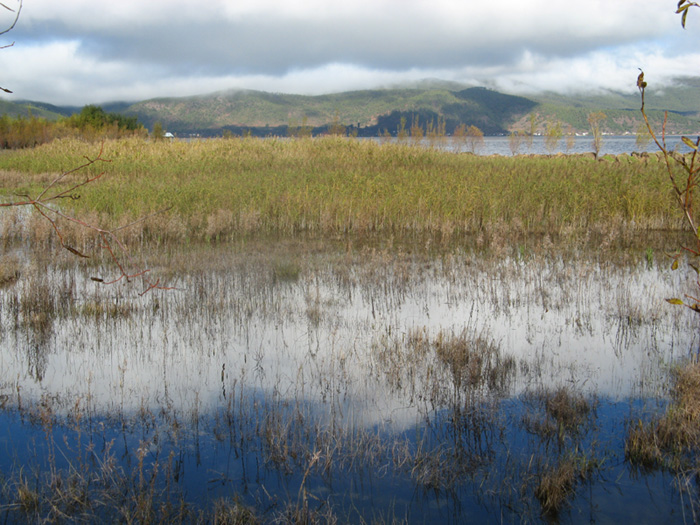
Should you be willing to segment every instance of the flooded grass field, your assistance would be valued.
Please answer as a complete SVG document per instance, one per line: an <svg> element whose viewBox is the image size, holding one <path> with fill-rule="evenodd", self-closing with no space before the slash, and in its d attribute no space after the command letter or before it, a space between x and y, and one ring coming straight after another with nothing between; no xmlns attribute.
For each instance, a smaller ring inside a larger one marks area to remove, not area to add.
<svg viewBox="0 0 700 525"><path fill-rule="evenodd" d="M685 259L672 272L670 257L687 241L660 156L481 157L418 147L329 137L310 140L236 139L167 143L133 139L105 141L101 147L80 140L61 141L0 155L0 243L0 522L249 523L601 522L692 523L700 519L700 369L698 315L664 300L697 294L697 276Z"/></svg>
<svg viewBox="0 0 700 525"><path fill-rule="evenodd" d="M81 265L20 246L8 247L0 263L0 521L7 522L117 521L131 523L170 522L248 523L253 522L584 522L693 523L700 515L696 432L671 430L673 413L697 429L700 415L683 396L697 381L691 373L679 373L700 347L697 315L663 301L695 285L686 270L671 272L663 255L668 239L655 243L612 248L594 240L585 246L563 246L546 235L482 247L476 238L452 240L448 246L378 240L270 239L186 247L155 255L149 266L176 290L154 290L140 297L137 284L102 286L89 278L111 271L88 263ZM650 453L638 445L658 444Z"/></svg>

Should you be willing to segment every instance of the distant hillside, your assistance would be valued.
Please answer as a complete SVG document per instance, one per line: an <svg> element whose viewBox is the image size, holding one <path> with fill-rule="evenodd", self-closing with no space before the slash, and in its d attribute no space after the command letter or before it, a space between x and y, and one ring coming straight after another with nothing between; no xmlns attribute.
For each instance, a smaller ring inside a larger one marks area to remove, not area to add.
<svg viewBox="0 0 700 525"><path fill-rule="evenodd" d="M393 111L387 115L378 116L376 125L372 125L370 134L375 135L386 130L393 134L397 132L403 118L409 127L415 118L421 126L425 126L429 123L437 123L441 117L445 120L446 133L451 134L459 124L475 125L488 135L506 134L513 122L537 108L537 103L526 98L504 94L481 87L475 87L445 94L443 99L431 106L423 105Z"/></svg>
<svg viewBox="0 0 700 525"><path fill-rule="evenodd" d="M681 113L700 114L700 77L681 77L676 79L673 86L667 87L656 87L650 82L645 95L645 102L648 109L666 110ZM600 108L625 110L630 109L638 110L641 104L640 94L636 90L631 93L624 93L609 90L587 93L581 93L565 95L549 92L530 97L540 103L558 106L567 106L591 109L596 109Z"/></svg>
<svg viewBox="0 0 700 525"><path fill-rule="evenodd" d="M602 126L604 131L612 133L634 133L642 121L640 113L641 96L638 92L626 93L611 91L600 91L589 93L580 93L573 95L565 95L554 93L545 93L530 97L538 103L537 113L542 116L540 130L544 129L544 124L547 116L551 120L559 120L570 125L578 131L586 131L588 127L587 117L590 112L602 111L608 116ZM646 108L656 128L660 129L664 118L664 113L668 110L667 133L699 134L700 130L700 77L684 77L676 79L674 86L654 87L653 83L646 89L645 96ZM525 127L525 123L521 122L514 127Z"/></svg>
<svg viewBox="0 0 700 525"><path fill-rule="evenodd" d="M318 130L337 120L347 126L354 126L363 135L375 135L386 130L395 134L402 116L410 123L416 115L422 123L444 117L447 122L448 132L460 123L475 124L488 134L505 133L512 122L518 117L535 107L536 103L526 98L502 94L482 88L470 88L459 91L444 89L401 88L357 91L317 96L288 95L253 91L232 91L197 97L158 99L141 102L128 107L127 113L137 115L140 121L149 127L158 120L169 130L177 133L217 131L226 128L283 128L289 125L308 125Z"/></svg>
<svg viewBox="0 0 700 525"><path fill-rule="evenodd" d="M0 115L7 115L14 118L19 117L27 117L31 115L35 117L44 118L48 120L56 120L64 116L72 114L72 107L68 112L64 109L54 106L37 102L23 101L13 102L0 99ZM78 107L77 111L81 110Z"/></svg>
<svg viewBox="0 0 700 525"><path fill-rule="evenodd" d="M423 125L443 120L448 134L459 124L475 125L488 135L506 134L516 130L530 131L533 114L536 132L544 133L549 125L560 122L564 132L587 132L589 128L587 117L592 111L603 111L608 117L602 124L602 131L612 133L634 133L642 123L639 93L599 92L568 95L545 93L527 97L510 95L480 87L467 87L451 82L430 79L399 87L310 96L243 90L234 90L193 97L152 99L135 103L116 102L102 105L106 111L135 116L150 130L157 121L167 130L179 135L196 134L204 136L216 136L228 131L238 134L251 133L258 135L285 135L289 127L309 126L315 134L322 133L334 122L344 125L361 136L375 136L386 133L396 135L403 119L408 128L414 120ZM655 126L662 127L664 109L669 111L667 131L671 133L697 134L700 130L700 78L679 78L674 86L656 90L652 83L647 90L646 103ZM58 107L36 102L12 103L0 100L0 113L14 116L31 114L52 120L78 112L80 108Z"/></svg>
<svg viewBox="0 0 700 525"><path fill-rule="evenodd" d="M530 114L536 115L536 132L544 133L548 125L560 121L565 132L587 132L589 128L587 117L592 111L602 111L608 116L602 125L603 131L616 134L635 133L641 122L639 95L611 92L576 95L563 95L548 93L530 97L508 95L490 89L475 87L460 89L456 84L427 81L407 87L357 91L317 96L294 95L241 90L215 93L196 97L155 99L134 104L123 110L137 116L148 128L158 120L169 130L179 134L196 133L218 136L225 128L236 133L251 132L258 134L285 134L288 125L298 126L304 124L313 128L315 133L321 133L334 120L354 128L360 135L373 136L387 132L395 135L403 117L409 125L416 117L423 126L444 117L448 134L460 123L477 126L488 135L505 134L515 130L530 130ZM649 88L646 95L647 107L654 123L660 127L663 120L663 110L670 110L667 128L668 133L697 133L700 129L699 119L700 109L700 78L679 80L678 85L661 90Z"/></svg>

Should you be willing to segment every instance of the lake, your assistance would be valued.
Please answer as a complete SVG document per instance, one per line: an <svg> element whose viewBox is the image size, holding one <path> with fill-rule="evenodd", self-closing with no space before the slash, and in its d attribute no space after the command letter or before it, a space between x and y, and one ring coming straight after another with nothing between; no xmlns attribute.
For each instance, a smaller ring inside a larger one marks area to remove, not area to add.
<svg viewBox="0 0 700 525"><path fill-rule="evenodd" d="M572 144L567 144L566 137L558 141L556 148L550 150L545 146L545 136L535 136L530 147L524 141L518 150L519 154L533 154L540 155L561 153L566 154L580 154L593 152L592 136L575 136ZM641 148L637 143L636 136L632 135L619 136L607 135L602 138L601 155L607 155L630 154L634 152L657 152L659 148L651 141ZM512 156L509 136L484 136L482 145L475 151L480 155L493 155ZM686 152L692 151L683 144L679 136L669 136L666 141L670 151L677 147L679 151ZM468 145L464 144L456 146L448 139L445 144L438 146L454 151L469 151ZM421 144L429 146L430 142L426 139L422 139ZM393 141L398 141L394 137Z"/></svg>

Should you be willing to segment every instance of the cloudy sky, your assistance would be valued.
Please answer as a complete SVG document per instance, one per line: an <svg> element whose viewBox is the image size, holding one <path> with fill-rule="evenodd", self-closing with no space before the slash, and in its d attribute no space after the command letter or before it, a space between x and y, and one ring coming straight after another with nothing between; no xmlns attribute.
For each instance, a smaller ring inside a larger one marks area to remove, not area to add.
<svg viewBox="0 0 700 525"><path fill-rule="evenodd" d="M492 87L511 93L527 93L544 89L559 91L607 89L633 91L638 67L644 68L648 81L661 85L680 75L700 75L700 8L690 12L686 31L681 28L679 15L675 15L676 0L201 0L25 0L15 29L0 37L1 45L15 44L0 51L0 85L15 91L4 99L26 99L71 105L201 94L233 88L241 88L290 93L316 94L395 85L430 77ZM5 28L11 23L13 14L1 8ZM5 6L17 8L19 0L0 0Z"/></svg>

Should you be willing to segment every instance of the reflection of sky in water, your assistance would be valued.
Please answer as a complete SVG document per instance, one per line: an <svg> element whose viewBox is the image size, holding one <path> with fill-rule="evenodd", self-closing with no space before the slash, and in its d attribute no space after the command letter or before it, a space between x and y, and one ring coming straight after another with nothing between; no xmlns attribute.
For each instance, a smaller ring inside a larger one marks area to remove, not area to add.
<svg viewBox="0 0 700 525"><path fill-rule="evenodd" d="M680 283L683 274L556 258L544 264L506 259L490 265L476 258L448 255L430 260L377 254L335 263L324 255L279 283L273 277L274 263L233 262L228 271L193 274L178 283L184 291L122 296L122 287L98 288L98 293L138 307L130 317L98 321L89 316L57 317L44 336L14 321L13 297L27 282L0 291L0 403L7 409L20 401L24 410L3 410L0 417L0 470L6 473L30 465L47 472L52 462L64 469L111 454L128 474L143 460L147 470L159 469L169 487L171 478L193 504L205 507L216 498L235 496L256 509L280 509L305 489L320 506L331 505L338 516L356 516L358 522L387 513L418 522L512 521L540 516L532 488L543 462L574 453L602 458L601 473L570 497L572 508L565 520L620 518L653 522L680 521L683 502L668 476L660 472L637 478L624 460L622 436L628 416L646 418L664 403L642 398L664 393L665 365L698 347L696 318L689 312L666 304L662 299L693 283ZM414 341L461 334L490 341L502 355L515 358L515 374L495 412L490 412L488 396L472 404L467 391L455 389L451 371L434 350L421 353ZM557 452L526 430L524 417L542 417L543 407L520 393L564 385L601 396L586 431ZM91 304L95 297L76 271L73 290L76 306ZM44 405L67 417L41 424ZM311 470L311 456L319 451L331 463ZM436 476L444 491L431 489ZM76 414L83 424L79 431L74 426Z"/></svg>
<svg viewBox="0 0 700 525"><path fill-rule="evenodd" d="M548 149L544 136L534 136L531 147L523 140L517 148L517 154L533 154L537 155L550 154L589 154L593 152L593 136L576 136L570 144L566 137L558 141L552 149ZM630 154L634 152L642 152L657 153L658 149L651 139L645 146L640 146L635 135L625 136L604 136L601 145L601 155L608 155ZM496 155L509 156L513 155L510 137L504 136L485 136L482 145L474 152L480 155ZM448 140L443 143L437 142L436 147L452 151L470 151L469 147L463 140L456 143ZM681 140L679 136L667 136L667 142L670 150L676 150L687 153L692 151ZM431 141L424 138L422 144L429 146ZM385 139L375 138L369 140L387 140ZM399 142L394 137L392 141Z"/></svg>
<svg viewBox="0 0 700 525"><path fill-rule="evenodd" d="M381 341L401 341L410 331L424 329L429 333L470 331L493 340L504 354L515 357L519 369L509 394L517 394L528 388L568 384L615 399L651 395L661 390L662 364L684 355L698 344L694 317L684 309L671 307L662 300L677 293L681 273L571 261L539 264L507 260L491 268L475 268L475 261L453 257L428 263L389 260L379 265L374 261L302 272L298 280L274 282L266 272L218 273L182 281L183 290L130 299L143 308L130 318L96 322L90 318L57 319L43 347L33 349L26 329L13 330L7 302L8 290L3 291L3 334L0 343L1 389L14 392L18 385L25 400L50 395L72 408L77 398L100 414L166 406L185 411L213 412L230 395L273 396L278 399L307 400L341 412L354 424L375 424L390 421L401 426L417 422L418 410L405 393L392 390L383 377L374 350Z"/></svg>

